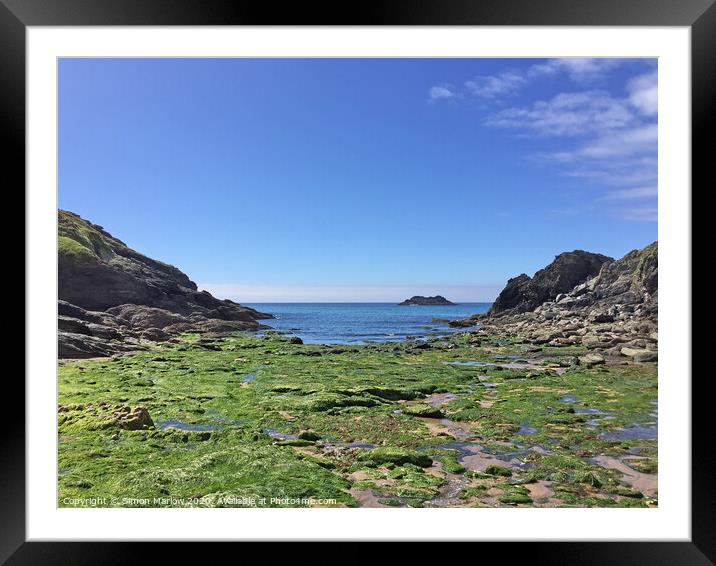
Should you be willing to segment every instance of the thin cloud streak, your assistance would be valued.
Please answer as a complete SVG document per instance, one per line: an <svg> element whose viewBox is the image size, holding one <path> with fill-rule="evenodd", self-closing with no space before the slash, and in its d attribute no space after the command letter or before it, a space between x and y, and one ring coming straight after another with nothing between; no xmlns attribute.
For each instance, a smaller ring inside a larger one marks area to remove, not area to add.
<svg viewBox="0 0 716 566"><path fill-rule="evenodd" d="M452 100L458 97L458 94L454 91L450 85L438 85L430 88L429 93L429 101L446 100Z"/></svg>
<svg viewBox="0 0 716 566"><path fill-rule="evenodd" d="M572 81L582 84L586 84L594 82L601 79L611 70L625 63L628 59L588 58L558 58L550 59L547 63L534 65L528 71L528 75L532 77L537 77L547 75L552 75L563 72L567 74Z"/></svg>
<svg viewBox="0 0 716 566"><path fill-rule="evenodd" d="M464 83L464 92L451 89L445 93L438 86L431 89L431 99L480 99L486 107L503 102L508 97L515 95L533 81L547 77L565 76L583 90L558 93L550 98L492 112L482 119L483 126L510 131L514 136L563 140L558 150L533 154L530 158L533 162L554 168L557 175L602 184L602 193L597 199L603 206L609 203L609 212L627 220L655 221L658 177L657 153L658 143L658 75L655 61L647 60L648 69L624 81L623 94L615 95L605 90L584 87L604 81L615 68L637 61L633 59L583 58L554 58L519 70L509 69L489 75L478 76ZM626 202L638 199L646 203L640 207L625 207ZM625 187L621 190L609 190L609 185Z"/></svg>
<svg viewBox="0 0 716 566"><path fill-rule="evenodd" d="M656 197L658 193L658 189L655 187L642 187L626 189L609 192L606 198L613 200L623 200L636 199L648 197Z"/></svg>
<svg viewBox="0 0 716 566"><path fill-rule="evenodd" d="M629 208L622 211L623 218L628 220L650 222L656 222L658 219L658 212L657 207L647 206L649 207L643 207Z"/></svg>
<svg viewBox="0 0 716 566"><path fill-rule="evenodd" d="M632 59L588 58L552 58L543 63L534 64L526 70L508 70L492 75L481 75L468 80L464 84L464 94L487 100L516 93L532 81L545 77L561 74L566 74L572 82L583 86L598 82L605 78L611 70L629 63ZM442 84L430 88L430 100L463 98L463 92ZM644 101L645 107L649 109L649 101ZM637 90L640 85L634 85Z"/></svg>
<svg viewBox="0 0 716 566"><path fill-rule="evenodd" d="M479 76L469 81L465 82L465 86L468 92L474 96L484 98L490 98L511 93L523 86L527 82L526 78L519 74L514 72L505 72L498 75L490 76Z"/></svg>
<svg viewBox="0 0 716 566"><path fill-rule="evenodd" d="M599 133L625 127L634 122L634 117L626 102L611 97L608 93L601 91L586 91L580 92L561 93L547 101L537 101L528 107L509 108L489 116L484 120L487 126L499 128L524 129L543 136L579 136L591 133Z"/></svg>
<svg viewBox="0 0 716 566"><path fill-rule="evenodd" d="M554 166L560 176L589 179L607 185L621 185L624 189L602 192L602 201L611 201L610 211L625 220L644 221L657 221L656 203L658 176L657 150L658 146L658 125L654 120L658 112L657 72L650 72L630 78L625 85L628 96L619 99L604 91L561 92L548 100L538 100L527 106L508 108L487 116L483 121L486 126L539 137L564 139L565 147L558 151L533 155L532 160ZM646 202L645 206L634 207L617 204L638 199ZM580 72L589 74L590 65L581 63L575 65L575 69L582 67ZM546 67L541 72L550 72Z"/></svg>

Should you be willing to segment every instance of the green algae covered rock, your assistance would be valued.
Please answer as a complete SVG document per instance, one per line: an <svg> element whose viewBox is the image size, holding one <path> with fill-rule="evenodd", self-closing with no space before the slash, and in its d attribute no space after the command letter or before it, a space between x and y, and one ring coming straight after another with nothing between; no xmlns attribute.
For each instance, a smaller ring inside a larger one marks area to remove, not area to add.
<svg viewBox="0 0 716 566"><path fill-rule="evenodd" d="M497 465L490 465L485 469L485 473L492 476L500 476L509 477L512 475L512 471L508 468L503 466Z"/></svg>
<svg viewBox="0 0 716 566"><path fill-rule="evenodd" d="M424 403L420 403L413 405L407 405L402 409L404 414L412 416L436 418L442 418L444 415L441 410Z"/></svg>
<svg viewBox="0 0 716 566"><path fill-rule="evenodd" d="M387 464L392 464L398 466L406 464L412 464L423 468L432 466L432 459L425 454L401 448L386 447L386 448L381 447L369 450L364 454L360 456L359 461L370 467L376 467Z"/></svg>
<svg viewBox="0 0 716 566"><path fill-rule="evenodd" d="M316 441L321 439L321 436L316 433L316 432L306 430L308 431L301 431L298 435L298 439L302 440L315 442Z"/></svg>

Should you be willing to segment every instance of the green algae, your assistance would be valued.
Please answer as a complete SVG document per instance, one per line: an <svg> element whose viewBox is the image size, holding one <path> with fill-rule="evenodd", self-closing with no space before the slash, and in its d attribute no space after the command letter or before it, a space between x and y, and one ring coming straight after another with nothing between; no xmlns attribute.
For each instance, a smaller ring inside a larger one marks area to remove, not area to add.
<svg viewBox="0 0 716 566"><path fill-rule="evenodd" d="M413 507L420 507L425 502L437 496L440 488L445 483L443 479L439 478L424 471L423 467L410 463L405 464L391 468L384 467L364 470L365 478L355 482L353 487L359 489L370 489L386 496L405 503Z"/></svg>
<svg viewBox="0 0 716 566"><path fill-rule="evenodd" d="M200 346L198 334L189 334L149 350L102 360L61 361L59 365L58 460L59 506L69 506L93 497L108 499L101 506L239 506L247 500L266 506L357 505L349 489L372 486L388 500L416 508L437 495L445 479L426 472L438 460L444 472L480 482L511 476L514 482L545 480L554 483L555 498L564 506L654 506L655 499L623 484L618 473L591 462L600 453L620 458L638 449L641 458L627 461L631 467L649 475L657 472L655 439L604 440L602 433L652 422L653 401L657 399L657 373L655 364L617 365L595 368L571 365L569 359L584 352L578 347L545 347L527 355L519 340L483 338L477 347L466 333L450 337L451 350L434 341L432 348L412 349L409 344L370 345L347 348L293 344L286 338L272 333L264 337L240 334ZM497 453L538 446L539 450L518 455L526 465L518 469L505 465L503 474L467 470L457 451L441 447L457 440L447 433L434 434L420 419L437 416L468 424L481 448ZM122 406L147 408L156 428L123 431L107 416L109 409ZM515 353L544 370L448 365L452 361L496 361L493 356ZM506 505L528 505L529 494L509 488L500 502ZM459 394L437 408L421 400L435 391ZM359 470L370 477L353 482L349 475ZM483 486L471 486L473 497L485 496ZM273 429L291 437L272 438L264 431ZM178 423L179 428L161 428L163 423ZM554 368L567 366L567 371L559 374Z"/></svg>
<svg viewBox="0 0 716 566"><path fill-rule="evenodd" d="M424 417L433 418L439 418L444 416L441 410L424 403L420 403L412 405L404 407L403 412L404 414L412 416Z"/></svg>
<svg viewBox="0 0 716 566"><path fill-rule="evenodd" d="M531 504L532 500L527 489L523 486L510 484L498 484L496 487L504 491L504 495L499 496L497 500L501 503L510 505L527 504Z"/></svg>
<svg viewBox="0 0 716 566"><path fill-rule="evenodd" d="M400 448L394 448L378 448L372 449L361 455L358 459L358 461L369 467L375 467L388 464L398 465L411 464L424 468L432 465L432 459L425 454Z"/></svg>
<svg viewBox="0 0 716 566"><path fill-rule="evenodd" d="M485 470L485 474L492 476L501 476L510 477L512 474L512 470L508 467L497 465L489 465Z"/></svg>
<svg viewBox="0 0 716 566"><path fill-rule="evenodd" d="M450 473L457 474L463 474L467 469L454 458L449 456L445 456L440 459L443 469Z"/></svg>

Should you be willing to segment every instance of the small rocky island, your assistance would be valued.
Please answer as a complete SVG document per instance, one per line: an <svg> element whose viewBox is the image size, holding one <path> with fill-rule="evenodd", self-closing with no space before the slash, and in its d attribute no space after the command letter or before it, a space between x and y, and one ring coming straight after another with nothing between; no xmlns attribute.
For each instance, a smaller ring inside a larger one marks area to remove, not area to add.
<svg viewBox="0 0 716 566"><path fill-rule="evenodd" d="M444 297L440 295L430 297L422 296L414 296L400 303L400 305L429 305L433 306L440 305L453 305L457 304L448 300Z"/></svg>

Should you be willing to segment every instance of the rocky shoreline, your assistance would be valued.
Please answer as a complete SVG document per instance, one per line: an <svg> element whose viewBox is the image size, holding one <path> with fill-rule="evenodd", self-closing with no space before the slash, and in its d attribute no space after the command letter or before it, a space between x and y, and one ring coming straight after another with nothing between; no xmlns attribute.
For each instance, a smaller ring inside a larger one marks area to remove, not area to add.
<svg viewBox="0 0 716 566"><path fill-rule="evenodd" d="M510 280L498 299L488 313L450 322L452 327L480 327L474 333L478 340L480 335L517 337L535 345L562 346L583 346L590 350L590 363L602 363L606 360L619 361L652 362L658 359L658 243L654 243L640 250L634 250L618 260L581 252L569 252L556 257L554 262L530 279L525 274ZM565 292L565 282L569 284L578 282ZM535 297L542 297L542 302L535 305Z"/></svg>
<svg viewBox="0 0 716 566"><path fill-rule="evenodd" d="M182 333L195 332L210 338L241 331L268 328L258 322L273 316L227 300L220 300L201 290L179 269L140 254L98 226L70 212L58 211L58 358L91 358L144 349L151 343L176 340ZM656 361L658 357L658 243L654 243L640 250L635 250L618 260L603 255L577 250L560 254L554 261L531 277L523 274L509 280L488 313L448 322L450 326L460 328L478 327L472 339L477 342L484 335L518 338L534 345L565 346L581 345L590 350L590 364L629 359L637 362ZM442 295L432 297L414 296L400 305L455 305Z"/></svg>

